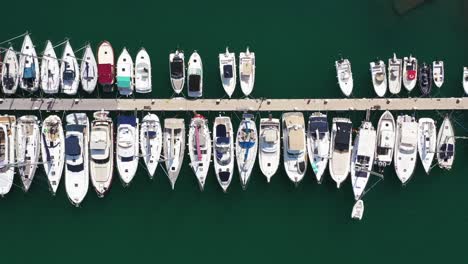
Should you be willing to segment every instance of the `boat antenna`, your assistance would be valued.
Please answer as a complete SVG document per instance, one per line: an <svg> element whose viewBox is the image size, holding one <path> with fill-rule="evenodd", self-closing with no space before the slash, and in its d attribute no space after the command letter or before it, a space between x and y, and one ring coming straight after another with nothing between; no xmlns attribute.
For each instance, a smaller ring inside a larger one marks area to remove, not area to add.
<svg viewBox="0 0 468 264"><path fill-rule="evenodd" d="M0 42L0 45L11 42L11 41L24 36L29 34L29 32L27 31L24 33L19 35L4 41Z"/></svg>

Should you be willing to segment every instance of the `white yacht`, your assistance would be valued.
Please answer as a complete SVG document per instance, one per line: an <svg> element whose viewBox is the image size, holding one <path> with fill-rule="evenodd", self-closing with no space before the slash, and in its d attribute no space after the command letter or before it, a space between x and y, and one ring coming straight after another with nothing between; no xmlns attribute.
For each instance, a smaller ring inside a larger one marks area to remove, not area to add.
<svg viewBox="0 0 468 264"><path fill-rule="evenodd" d="M150 179L153 178L159 162L161 154L162 146L162 130L160 121L157 115L149 113L143 119L141 123L140 132L140 141L141 155L145 164L147 168Z"/></svg>
<svg viewBox="0 0 468 264"><path fill-rule="evenodd" d="M341 90L346 97L350 96L353 90L353 79L351 65L350 61L347 59L342 59L335 61L335 64L339 86Z"/></svg>
<svg viewBox="0 0 468 264"><path fill-rule="evenodd" d="M136 173L138 165L139 153L139 122L138 118L132 115L122 115L118 117L117 137L116 142L116 158L117 168L121 179L124 186L128 186L133 179Z"/></svg>
<svg viewBox="0 0 468 264"><path fill-rule="evenodd" d="M133 94L134 86L134 67L132 58L126 48L124 48L118 58L117 63L117 87L120 95L129 96Z"/></svg>
<svg viewBox="0 0 468 264"><path fill-rule="evenodd" d="M191 120L190 124L188 142L188 148L190 160L190 166L194 172L196 176L201 190L205 189L204 188L211 160L211 154L212 150L210 132L208 126L208 122L206 118L199 114L196 114Z"/></svg>
<svg viewBox="0 0 468 264"><path fill-rule="evenodd" d="M262 172L265 176L267 178L267 182L270 182L272 176L276 173L279 166L280 158L281 147L280 138L280 121L276 118L272 118L271 116L268 118L263 118L260 120L259 139L259 147L258 156L260 168Z"/></svg>
<svg viewBox="0 0 468 264"><path fill-rule="evenodd" d="M1 73L1 77L2 89L3 93L7 95L13 94L16 92L19 82L19 68L18 59L15 52L11 46L5 53L1 69L2 69Z"/></svg>
<svg viewBox="0 0 468 264"><path fill-rule="evenodd" d="M68 95L74 95L77 93L79 84L79 66L76 58L72 48L68 40L64 49L62 58L60 71L62 92Z"/></svg>
<svg viewBox="0 0 468 264"><path fill-rule="evenodd" d="M194 51L189 59L187 73L187 80L188 96L196 98L202 97L203 93L203 66L201 58L197 52L198 51Z"/></svg>
<svg viewBox="0 0 468 264"><path fill-rule="evenodd" d="M402 81L402 59L396 57L396 55L394 52L392 59L391 57L388 61L388 84L389 92L392 94L397 94L401 91Z"/></svg>
<svg viewBox="0 0 468 264"><path fill-rule="evenodd" d="M439 167L443 169L450 170L453 164L455 156L455 136L453 127L451 122L448 116L444 118L444 120L439 130L437 140L437 147L436 145L437 153L437 159Z"/></svg>
<svg viewBox="0 0 468 264"><path fill-rule="evenodd" d="M282 115L283 143L283 155L285 171L290 179L297 186L302 180L305 174L307 166L306 138L305 133L305 126L303 114L299 112L287 112Z"/></svg>
<svg viewBox="0 0 468 264"><path fill-rule="evenodd" d="M331 177L336 183L338 188L340 188L341 183L345 181L350 171L351 154L352 146L352 123L350 119L346 118L333 118L332 128L331 135L330 154L329 171Z"/></svg>
<svg viewBox="0 0 468 264"><path fill-rule="evenodd" d="M88 93L92 93L95 89L97 85L98 77L98 69L97 62L91 47L89 43L85 49L81 63L81 70L80 75L81 83L83 90Z"/></svg>
<svg viewBox="0 0 468 264"><path fill-rule="evenodd" d="M151 62L150 57L145 49L141 48L139 52L137 53L135 61L135 91L138 93L150 93L152 90L152 83Z"/></svg>
<svg viewBox="0 0 468 264"><path fill-rule="evenodd" d="M327 167L329 157L330 153L330 135L328 123L327 119L327 115L319 112L310 114L312 115L309 118L307 134L307 147L309 160L310 162L318 183L322 183L324 171Z"/></svg>
<svg viewBox="0 0 468 264"><path fill-rule="evenodd" d="M184 87L185 79L185 61L184 52L182 51L177 50L173 53L170 53L169 58L170 74L171 84L173 89L176 94L180 94L182 91Z"/></svg>
<svg viewBox="0 0 468 264"><path fill-rule="evenodd" d="M380 171L383 171L385 167L389 166L392 162L395 143L395 134L396 130L395 125L395 120L393 116L390 111L385 111L380 118L378 123L377 132L377 137L375 159L375 163L379 168Z"/></svg>
<svg viewBox="0 0 468 264"><path fill-rule="evenodd" d="M182 164L183 163L185 147L185 128L184 119L172 118L166 118L164 122L163 147L165 163L167 172L171 185L172 189L174 190L176 181L179 175Z"/></svg>
<svg viewBox="0 0 468 264"><path fill-rule="evenodd" d="M233 174L235 157L234 154L234 135L232 123L230 118L226 116L220 116L215 118L213 129L213 141L214 167L218 182L224 192L226 192L231 182Z"/></svg>
<svg viewBox="0 0 468 264"><path fill-rule="evenodd" d="M236 87L237 76L236 73L236 64L235 53L230 53L228 49L227 47L225 53L220 53L219 56L219 67L221 80L223 87L229 98L231 98L232 95Z"/></svg>
<svg viewBox="0 0 468 264"><path fill-rule="evenodd" d="M243 114L237 133L236 140L236 157L240 178L242 189L245 190L249 181L256 158L257 154L258 144L258 136L253 114Z"/></svg>
<svg viewBox="0 0 468 264"><path fill-rule="evenodd" d="M463 86L465 94L468 95L468 67L464 67L463 70Z"/></svg>
<svg viewBox="0 0 468 264"><path fill-rule="evenodd" d="M416 85L417 80L418 68L418 60L410 55L410 57L404 57L403 62L403 84L406 89L410 92L413 90Z"/></svg>
<svg viewBox="0 0 468 264"><path fill-rule="evenodd" d="M42 134L41 154L43 166L47 177L50 189L53 195L55 195L59 186L63 171L65 160L65 138L61 120L59 116L55 115L51 115L44 119L41 130Z"/></svg>
<svg viewBox="0 0 468 264"><path fill-rule="evenodd" d="M43 92L47 94L55 94L59 92L60 80L60 69L59 62L55 53L54 48L51 42L47 41L45 49L43 53L40 70L41 86Z"/></svg>
<svg viewBox="0 0 468 264"><path fill-rule="evenodd" d="M435 123L432 118L420 118L418 121L418 153L426 173L429 174L436 150L436 146L437 134Z"/></svg>
<svg viewBox="0 0 468 264"><path fill-rule="evenodd" d="M16 135L16 155L19 173L23 184L23 188L26 193L28 191L35 175L40 155L40 135L39 122L37 117L32 115L26 115L21 117L17 120Z"/></svg>
<svg viewBox="0 0 468 264"><path fill-rule="evenodd" d="M418 124L415 120L415 118L407 115L401 115L397 117L396 130L395 146L394 155L394 164L396 173L403 185L406 185L412 176L415 168L417 157L417 143L418 139L417 135L418 131Z"/></svg>
<svg viewBox="0 0 468 264"><path fill-rule="evenodd" d="M20 87L25 90L29 92L33 92L37 91L39 87L40 77L40 72L39 63L35 48L29 35L25 35L20 55L19 56L19 73Z"/></svg>
<svg viewBox="0 0 468 264"><path fill-rule="evenodd" d="M432 74L433 72L433 78L435 85L439 88L443 85L444 81L444 62L442 61L433 61Z"/></svg>
<svg viewBox="0 0 468 264"><path fill-rule="evenodd" d="M385 64L382 60L378 60L376 61L370 62L370 69L374 90L376 93L378 97L384 97L387 89L387 81Z"/></svg>
<svg viewBox="0 0 468 264"><path fill-rule="evenodd" d="M16 117L14 116L4 115L0 117L0 196L2 197L9 193L13 184L14 177L15 171L15 165L16 161L15 156Z"/></svg>
<svg viewBox="0 0 468 264"><path fill-rule="evenodd" d="M249 96L253 90L255 79L255 68L256 70L255 61L255 54L254 52L250 52L249 47L247 47L246 52L240 52L239 57L239 72L241 89L245 96Z"/></svg>

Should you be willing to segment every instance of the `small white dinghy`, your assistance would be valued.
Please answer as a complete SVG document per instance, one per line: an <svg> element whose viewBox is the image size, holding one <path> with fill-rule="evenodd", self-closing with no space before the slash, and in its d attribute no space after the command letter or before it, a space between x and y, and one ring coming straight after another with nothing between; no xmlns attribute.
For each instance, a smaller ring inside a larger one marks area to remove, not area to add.
<svg viewBox="0 0 468 264"><path fill-rule="evenodd" d="M76 95L78 90L79 82L79 66L76 58L72 48L69 42L67 40L63 53L61 67L60 71L62 92L68 95Z"/></svg>
<svg viewBox="0 0 468 264"><path fill-rule="evenodd" d="M380 118L378 123L377 132L377 138L375 158L375 164L379 167L379 171L383 171L385 167L389 166L393 159L393 155L395 143L395 120L393 116L390 111L385 111Z"/></svg>
<svg viewBox="0 0 468 264"><path fill-rule="evenodd" d="M151 67L151 63L150 58L147 52L144 48L141 48L139 52L137 53L135 61L135 91L138 93L150 93L152 90L152 82Z"/></svg>
<svg viewBox="0 0 468 264"><path fill-rule="evenodd" d="M99 44L97 55L98 65L98 82L103 88L103 92L112 92L114 84L115 78L115 66L114 51L111 45L108 41L104 41Z"/></svg>
<svg viewBox="0 0 468 264"><path fill-rule="evenodd" d="M350 169L352 142L352 123L350 119L346 118L333 118L332 128L331 135L330 154L329 171L331 177L336 183L338 188L340 188L341 183L345 181L348 176Z"/></svg>
<svg viewBox="0 0 468 264"><path fill-rule="evenodd" d="M303 180L307 167L307 158L305 124L303 114L299 112L287 112L282 115L283 144L283 161L285 170L290 180L297 186Z"/></svg>
<svg viewBox="0 0 468 264"><path fill-rule="evenodd" d="M444 82L444 62L442 61L433 61L433 65L432 69L434 84L440 89Z"/></svg>
<svg viewBox="0 0 468 264"><path fill-rule="evenodd" d="M126 48L124 48L118 58L117 63L117 87L120 95L129 96L133 94L134 84L134 70L133 61L131 57Z"/></svg>
<svg viewBox="0 0 468 264"><path fill-rule="evenodd" d="M280 158L281 147L280 138L280 123L279 119L273 118L271 116L268 118L263 118L260 120L259 141L259 153L258 157L259 161L260 169L267 179L267 182L270 182L272 176L276 173L279 166Z"/></svg>
<svg viewBox="0 0 468 264"><path fill-rule="evenodd" d="M351 64L348 59L343 59L342 57L342 59L335 61L335 65L337 74L338 83L341 90L346 97L350 96L353 90L353 78L352 73Z"/></svg>
<svg viewBox="0 0 468 264"><path fill-rule="evenodd" d="M309 159L310 162L318 183L320 184L323 179L323 175L328 163L330 147L330 135L328 123L327 119L327 115L319 112L310 114L312 115L309 118L307 134L307 147Z"/></svg>
<svg viewBox="0 0 468 264"><path fill-rule="evenodd" d="M162 146L162 130L160 121L157 115L149 113L143 119L141 123L140 132L140 142L141 154L144 162L147 168L150 179L153 178L159 162L161 154Z"/></svg>
<svg viewBox="0 0 468 264"><path fill-rule="evenodd" d="M0 117L0 196L3 197L8 194L12 187L14 178L15 170L15 165L16 161L15 156L16 117L14 116L4 115Z"/></svg>
<svg viewBox="0 0 468 264"><path fill-rule="evenodd" d="M465 94L468 95L468 67L464 67L463 70L463 86Z"/></svg>
<svg viewBox="0 0 468 264"><path fill-rule="evenodd" d="M406 89L410 92L413 90L416 85L417 80L418 68L418 60L410 55L410 57L404 57L403 62L403 84Z"/></svg>
<svg viewBox="0 0 468 264"><path fill-rule="evenodd" d="M173 89L176 94L180 94L182 91L184 87L185 79L185 61L184 52L182 51L176 50L174 53L170 53L169 58L170 74L171 84Z"/></svg>
<svg viewBox="0 0 468 264"><path fill-rule="evenodd" d="M183 163L185 147L185 128L184 119L172 118L165 118L164 123L163 146L165 162L167 172L173 191L175 188L175 184L179 175L181 167Z"/></svg>
<svg viewBox="0 0 468 264"><path fill-rule="evenodd" d="M424 168L425 172L429 174L434 157L436 149L436 143L437 133L435 123L432 118L420 118L418 121L418 150L419 156Z"/></svg>
<svg viewBox="0 0 468 264"><path fill-rule="evenodd" d="M188 96L195 98L202 97L203 93L203 67L201 58L197 52L198 51L194 51L189 59L187 73L187 80Z"/></svg>
<svg viewBox="0 0 468 264"><path fill-rule="evenodd" d="M239 69L240 81L241 89L245 96L249 96L253 90L255 79L255 71L256 67L255 60L255 53L250 51L248 46L245 52L240 52L239 57Z"/></svg>
<svg viewBox="0 0 468 264"><path fill-rule="evenodd" d="M218 182L224 192L226 192L231 182L233 176L235 156L234 155L234 135L232 123L230 118L226 116L220 116L215 118L213 129L213 137L214 167Z"/></svg>
<svg viewBox="0 0 468 264"><path fill-rule="evenodd" d="M117 168L124 187L128 186L133 179L136 173L138 167L139 151L139 122L138 118L132 115L122 115L118 117L117 137L116 142L116 158Z"/></svg>
<svg viewBox="0 0 468 264"><path fill-rule="evenodd" d="M44 119L41 131L42 137L41 152L42 162L48 181L50 189L53 195L55 195L59 186L63 171L65 160L65 138L61 120L59 116L55 115L51 115Z"/></svg>
<svg viewBox="0 0 468 264"><path fill-rule="evenodd" d="M88 44L85 49L81 63L81 72L80 77L83 90L88 93L92 93L95 89L97 85L98 77L98 68L96 59L92 50L91 46Z"/></svg>
<svg viewBox="0 0 468 264"><path fill-rule="evenodd" d="M246 190L252 171L256 159L258 146L258 136L253 114L243 114L242 119L237 132L236 141L236 158L239 172L242 189Z"/></svg>
<svg viewBox="0 0 468 264"><path fill-rule="evenodd" d="M23 188L26 193L28 191L35 176L40 154L40 135L39 122L37 117L32 115L26 115L20 117L17 122L16 135L16 152L19 174L23 184Z"/></svg>
<svg viewBox="0 0 468 264"><path fill-rule="evenodd" d="M236 64L235 53L230 53L227 47L226 48L226 52L224 53L220 53L219 56L219 65L221 81L224 89L230 99L236 87L237 76L236 73Z"/></svg>
<svg viewBox="0 0 468 264"><path fill-rule="evenodd" d="M444 120L439 130L437 140L437 159L439 167L443 169L450 170L453 164L455 156L455 136L452 124L448 116L444 118Z"/></svg>
<svg viewBox="0 0 468 264"><path fill-rule="evenodd" d="M2 90L4 94L8 95L16 93L17 88L19 83L19 65L15 50L11 47L5 52L5 56L2 65L1 80L2 86Z"/></svg>
<svg viewBox="0 0 468 264"><path fill-rule="evenodd" d="M43 53L41 64L41 85L42 91L46 94L55 94L59 92L60 82L60 69L59 62L51 42L47 41L45 49Z"/></svg>
<svg viewBox="0 0 468 264"><path fill-rule="evenodd" d="M25 35L20 55L19 56L19 73L20 87L25 90L29 92L34 92L38 90L40 81L40 72L39 63L35 48L29 35Z"/></svg>
<svg viewBox="0 0 468 264"><path fill-rule="evenodd" d="M394 157L394 163L396 174L404 186L411 178L414 172L417 158L418 128L418 123L416 122L414 117L406 115L401 115L397 117L396 130L395 144Z"/></svg>
<svg viewBox="0 0 468 264"><path fill-rule="evenodd" d="M364 213L364 209L365 209L363 200L359 200L354 204L351 216L352 219L358 220L362 220L362 219Z"/></svg>
<svg viewBox="0 0 468 264"><path fill-rule="evenodd" d="M401 91L402 81L402 59L397 58L395 53L394 52L392 59L391 57L388 61L388 84L389 92L392 94L397 94Z"/></svg>
<svg viewBox="0 0 468 264"><path fill-rule="evenodd" d="M211 154L212 150L210 132L208 126L208 122L206 118L199 114L196 114L192 119L190 124L188 142L188 148L190 160L190 166L194 172L197 178L200 188L203 192L205 183L211 160Z"/></svg>
<svg viewBox="0 0 468 264"><path fill-rule="evenodd" d="M370 62L370 69L374 90L376 93L378 97L384 97L387 89L387 81L385 63L381 60L377 60L379 61Z"/></svg>

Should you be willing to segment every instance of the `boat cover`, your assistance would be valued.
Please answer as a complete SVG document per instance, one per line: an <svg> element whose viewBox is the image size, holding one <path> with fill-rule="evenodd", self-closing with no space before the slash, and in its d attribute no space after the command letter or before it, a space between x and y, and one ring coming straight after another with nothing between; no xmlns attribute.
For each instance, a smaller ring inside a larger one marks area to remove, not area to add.
<svg viewBox="0 0 468 264"><path fill-rule="evenodd" d="M200 91L201 85L201 76L199 75L190 75L189 78L189 83L188 88L189 86L189 91L193 91L197 92Z"/></svg>
<svg viewBox="0 0 468 264"><path fill-rule="evenodd" d="M67 137L65 143L65 149L66 155L73 156L77 156L81 154L81 150L79 142L79 138L76 136L72 135L72 136Z"/></svg>
<svg viewBox="0 0 468 264"><path fill-rule="evenodd" d="M340 151L344 151L349 149L352 125L351 123L343 122L337 122L336 125L337 127L337 131L335 137L334 149Z"/></svg>
<svg viewBox="0 0 468 264"><path fill-rule="evenodd" d="M121 125L126 124L130 125L134 127L136 127L136 117L134 116L130 116L122 115L118 117L118 125Z"/></svg>
<svg viewBox="0 0 468 264"><path fill-rule="evenodd" d="M230 176L230 172L225 171L221 171L220 173L219 171L219 177L222 182L227 182L229 180Z"/></svg>
<svg viewBox="0 0 468 264"><path fill-rule="evenodd" d="M184 67L182 59L178 57L174 57L173 60L170 65L171 73L171 77L177 79L178 79L183 77L183 67Z"/></svg>
<svg viewBox="0 0 468 264"><path fill-rule="evenodd" d="M68 82L73 81L75 77L75 72L71 70L65 70L63 73L63 81Z"/></svg>
<svg viewBox="0 0 468 264"><path fill-rule="evenodd" d="M112 84L114 78L113 65L109 64L98 64L98 79L99 83L104 84Z"/></svg>
<svg viewBox="0 0 468 264"><path fill-rule="evenodd" d="M26 79L30 79L35 77L35 71L34 67L25 67L24 69L23 78Z"/></svg>
<svg viewBox="0 0 468 264"><path fill-rule="evenodd" d="M251 75L252 71L252 62L248 59L244 59L242 66L242 75L249 76Z"/></svg>
<svg viewBox="0 0 468 264"><path fill-rule="evenodd" d="M312 137L315 138L316 136L316 132L318 129L320 139L322 139L329 130L328 125L327 118L325 117L312 117L311 119L310 117L309 128L309 133L311 133Z"/></svg>
<svg viewBox="0 0 468 264"><path fill-rule="evenodd" d="M131 86L131 78L128 76L118 76L117 79L117 86L120 88L130 88Z"/></svg>
<svg viewBox="0 0 468 264"><path fill-rule="evenodd" d="M231 65L224 65L223 68L223 77L227 79L228 78L233 78L233 66Z"/></svg>
<svg viewBox="0 0 468 264"><path fill-rule="evenodd" d="M156 138L157 133L155 132L157 131L147 131L144 133L145 137L146 137L150 139L152 139Z"/></svg>
<svg viewBox="0 0 468 264"><path fill-rule="evenodd" d="M298 152L300 152L304 150L305 146L304 142L303 135L302 131L299 129L290 129L288 132L288 145L289 151Z"/></svg>
<svg viewBox="0 0 468 264"><path fill-rule="evenodd" d="M442 144L440 148L440 152L439 157L442 159L447 160L453 157L454 155L454 145L452 144Z"/></svg>

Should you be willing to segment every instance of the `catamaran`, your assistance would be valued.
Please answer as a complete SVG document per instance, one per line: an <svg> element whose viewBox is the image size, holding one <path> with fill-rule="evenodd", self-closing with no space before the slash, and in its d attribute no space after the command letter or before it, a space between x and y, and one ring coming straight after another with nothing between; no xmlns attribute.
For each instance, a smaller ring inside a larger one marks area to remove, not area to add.
<svg viewBox="0 0 468 264"><path fill-rule="evenodd" d="M416 85L418 72L418 60L410 55L409 57L404 57L403 62L403 84L406 89L410 92L413 90Z"/></svg>
<svg viewBox="0 0 468 264"><path fill-rule="evenodd" d="M349 118L333 118L331 137L330 152L330 159L329 170L331 178L336 182L338 188L340 188L341 183L347 178L350 171L351 153L352 145L352 124Z"/></svg>
<svg viewBox="0 0 468 264"><path fill-rule="evenodd" d="M283 152L284 166L289 179L297 186L302 180L305 174L307 166L307 158L305 132L305 126L303 114L299 112L287 112L282 115L283 141Z"/></svg>
<svg viewBox="0 0 468 264"><path fill-rule="evenodd" d="M214 123L213 132L213 139L214 167L218 182L225 193L226 193L232 179L234 168L234 139L232 123L230 118L226 116L220 116L215 119Z"/></svg>
<svg viewBox="0 0 468 264"><path fill-rule="evenodd" d="M15 169L14 165L16 162L15 155L16 117L14 116L4 115L0 117L0 196L2 197L9 193L13 184Z"/></svg>
<svg viewBox="0 0 468 264"><path fill-rule="evenodd" d="M38 119L36 116L30 115L20 116L17 122L16 135L16 158L17 158L19 174L23 184L23 189L26 193L28 191L34 178L37 167L40 154L40 133Z"/></svg>
<svg viewBox="0 0 468 264"><path fill-rule="evenodd" d="M240 52L239 57L239 70L241 89L245 96L249 96L253 90L255 79L255 68L256 70L255 61L255 54L254 52L250 52L249 47L247 47L246 52Z"/></svg>
<svg viewBox="0 0 468 264"><path fill-rule="evenodd" d="M55 94L59 92L60 82L60 69L59 62L51 42L47 41L45 49L43 53L41 64L41 69L40 73L41 77L41 87L43 92L47 94Z"/></svg>
<svg viewBox="0 0 468 264"><path fill-rule="evenodd" d="M172 189L174 190L176 181L180 172L184 157L185 145L185 128L184 119L172 118L166 118L164 121L164 125L163 144L165 163L167 171L168 177L170 181Z"/></svg>
<svg viewBox="0 0 468 264"><path fill-rule="evenodd" d="M422 95L426 96L430 94L432 86L433 78L431 67L425 63L423 63L419 70L419 85Z"/></svg>
<svg viewBox="0 0 468 264"><path fill-rule="evenodd" d="M2 85L2 89L3 93L8 95L16 92L19 82L19 70L18 60L15 52L11 46L5 53L5 56L2 65L1 79Z"/></svg>
<svg viewBox="0 0 468 264"><path fill-rule="evenodd" d="M443 84L445 79L444 74L445 74L444 67L444 62L442 61L433 61L433 79L435 84L439 89Z"/></svg>
<svg viewBox="0 0 468 264"><path fill-rule="evenodd" d="M170 74L171 84L173 89L176 94L180 94L182 91L184 86L185 80L185 61L184 52L182 51L177 50L173 53L170 53L169 58Z"/></svg>
<svg viewBox="0 0 468 264"><path fill-rule="evenodd" d="M124 48L121 53L117 61L117 87L120 95L128 96L133 94L134 84L134 76L133 61L131 57L126 48Z"/></svg>
<svg viewBox="0 0 468 264"><path fill-rule="evenodd" d="M25 35L21 51L19 58L19 73L20 87L25 90L29 92L34 92L38 90L39 86L40 78L40 74L39 63L35 48L29 35Z"/></svg>
<svg viewBox="0 0 468 264"><path fill-rule="evenodd" d="M402 59L396 57L396 55L394 52L392 59L391 57L388 61L388 84L390 93L394 94L398 94L401 90L402 80Z"/></svg>
<svg viewBox="0 0 468 264"><path fill-rule="evenodd" d="M455 136L452 124L448 116L444 118L444 120L439 130L437 141L437 159L439 167L443 169L450 170L453 164L455 156Z"/></svg>
<svg viewBox="0 0 468 264"><path fill-rule="evenodd" d="M137 53L135 61L135 91L138 93L150 93L152 90L152 82L151 67L151 63L150 58L147 52L144 48L141 48L139 52Z"/></svg>
<svg viewBox="0 0 468 264"><path fill-rule="evenodd" d="M42 162L48 181L50 189L53 195L55 195L59 186L63 171L65 160L65 138L61 120L59 116L55 115L51 115L44 119L41 131L42 138L41 151Z"/></svg>
<svg viewBox="0 0 468 264"><path fill-rule="evenodd" d="M236 141L236 157L240 178L242 188L244 191L247 187L252 171L256 159L258 146L258 138L256 126L253 114L243 114L242 119L237 132Z"/></svg>
<svg viewBox="0 0 468 264"><path fill-rule="evenodd" d="M281 149L280 144L280 121L276 118L272 118L271 116L268 118L263 118L260 120L259 143L259 156L258 154L260 168L262 172L265 176L267 178L267 182L270 182L271 178L276 172L279 166Z"/></svg>
<svg viewBox="0 0 468 264"><path fill-rule="evenodd" d="M203 93L203 66L201 58L197 52L198 51L194 51L189 59L187 73L187 80L188 96L196 98L202 97Z"/></svg>
<svg viewBox="0 0 468 264"><path fill-rule="evenodd" d="M121 179L124 186L128 186L133 179L136 173L138 165L139 153L139 122L138 118L132 115L122 115L118 117L117 137L116 148L116 158L117 168Z"/></svg>
<svg viewBox="0 0 468 264"><path fill-rule="evenodd" d="M406 185L412 176L415 168L417 158L418 124L415 120L415 118L407 115L401 115L397 117L396 135L395 139L396 141L394 155L394 164L396 173L403 185Z"/></svg>
<svg viewBox="0 0 468 264"><path fill-rule="evenodd" d="M81 72L80 77L83 90L88 93L92 93L95 89L97 85L98 77L98 68L96 60L94 54L90 45L88 44L85 49L81 63Z"/></svg>
<svg viewBox="0 0 468 264"><path fill-rule="evenodd" d="M393 155L395 143L395 120L393 116L390 111L385 111L380 118L378 124L377 130L377 134L375 158L375 163L378 167L379 171L383 171L385 167L389 166L393 159Z"/></svg>
<svg viewBox="0 0 468 264"><path fill-rule="evenodd" d="M387 81L385 64L382 60L378 60L376 61L370 62L370 71L371 73L374 90L376 93L378 97L384 97L387 89Z"/></svg>
<svg viewBox="0 0 468 264"><path fill-rule="evenodd" d="M115 76L115 66L114 51L111 45L108 41L104 41L99 44L98 50L98 58L97 56L98 63L98 82L103 88L103 92L112 92L114 84Z"/></svg>
<svg viewBox="0 0 468 264"><path fill-rule="evenodd" d="M210 164L211 158L211 152L212 150L210 132L208 126L208 122L206 118L201 115L197 114L192 118L190 124L188 142L188 146L190 161L190 166L194 172L196 176L201 190L203 190L205 185L206 179Z"/></svg>
<svg viewBox="0 0 468 264"><path fill-rule="evenodd" d="M343 59L342 57L342 59L335 61L336 72L337 72L338 83L341 90L346 97L348 97L351 95L353 88L353 79L351 65L350 61L347 59Z"/></svg>
<svg viewBox="0 0 468 264"><path fill-rule="evenodd" d="M67 40L63 53L61 67L60 71L62 92L68 95L74 95L77 93L79 84L79 66L76 58L72 48L69 42Z"/></svg>
<svg viewBox="0 0 468 264"><path fill-rule="evenodd" d="M140 143L141 153L143 160L146 165L150 179L154 177L155 172L157 168L161 153L162 147L162 131L160 121L157 115L153 114L147 114L143 119L141 123L140 132Z"/></svg>
<svg viewBox="0 0 468 264"><path fill-rule="evenodd" d="M219 67L221 80L223 87L229 98L231 98L236 86L237 77L236 72L236 64L235 53L230 53L227 47L225 53L220 53L219 56Z"/></svg>
<svg viewBox="0 0 468 264"><path fill-rule="evenodd" d="M425 172L429 174L434 157L436 150L436 143L437 133L435 123L432 118L420 118L418 121L418 150L419 156L424 168Z"/></svg>
<svg viewBox="0 0 468 264"><path fill-rule="evenodd" d="M319 112L310 114L312 115L309 118L307 134L307 147L309 160L311 164L312 169L314 172L318 183L320 184L323 179L323 175L328 163L330 147L330 135L328 123L327 119L327 115Z"/></svg>

